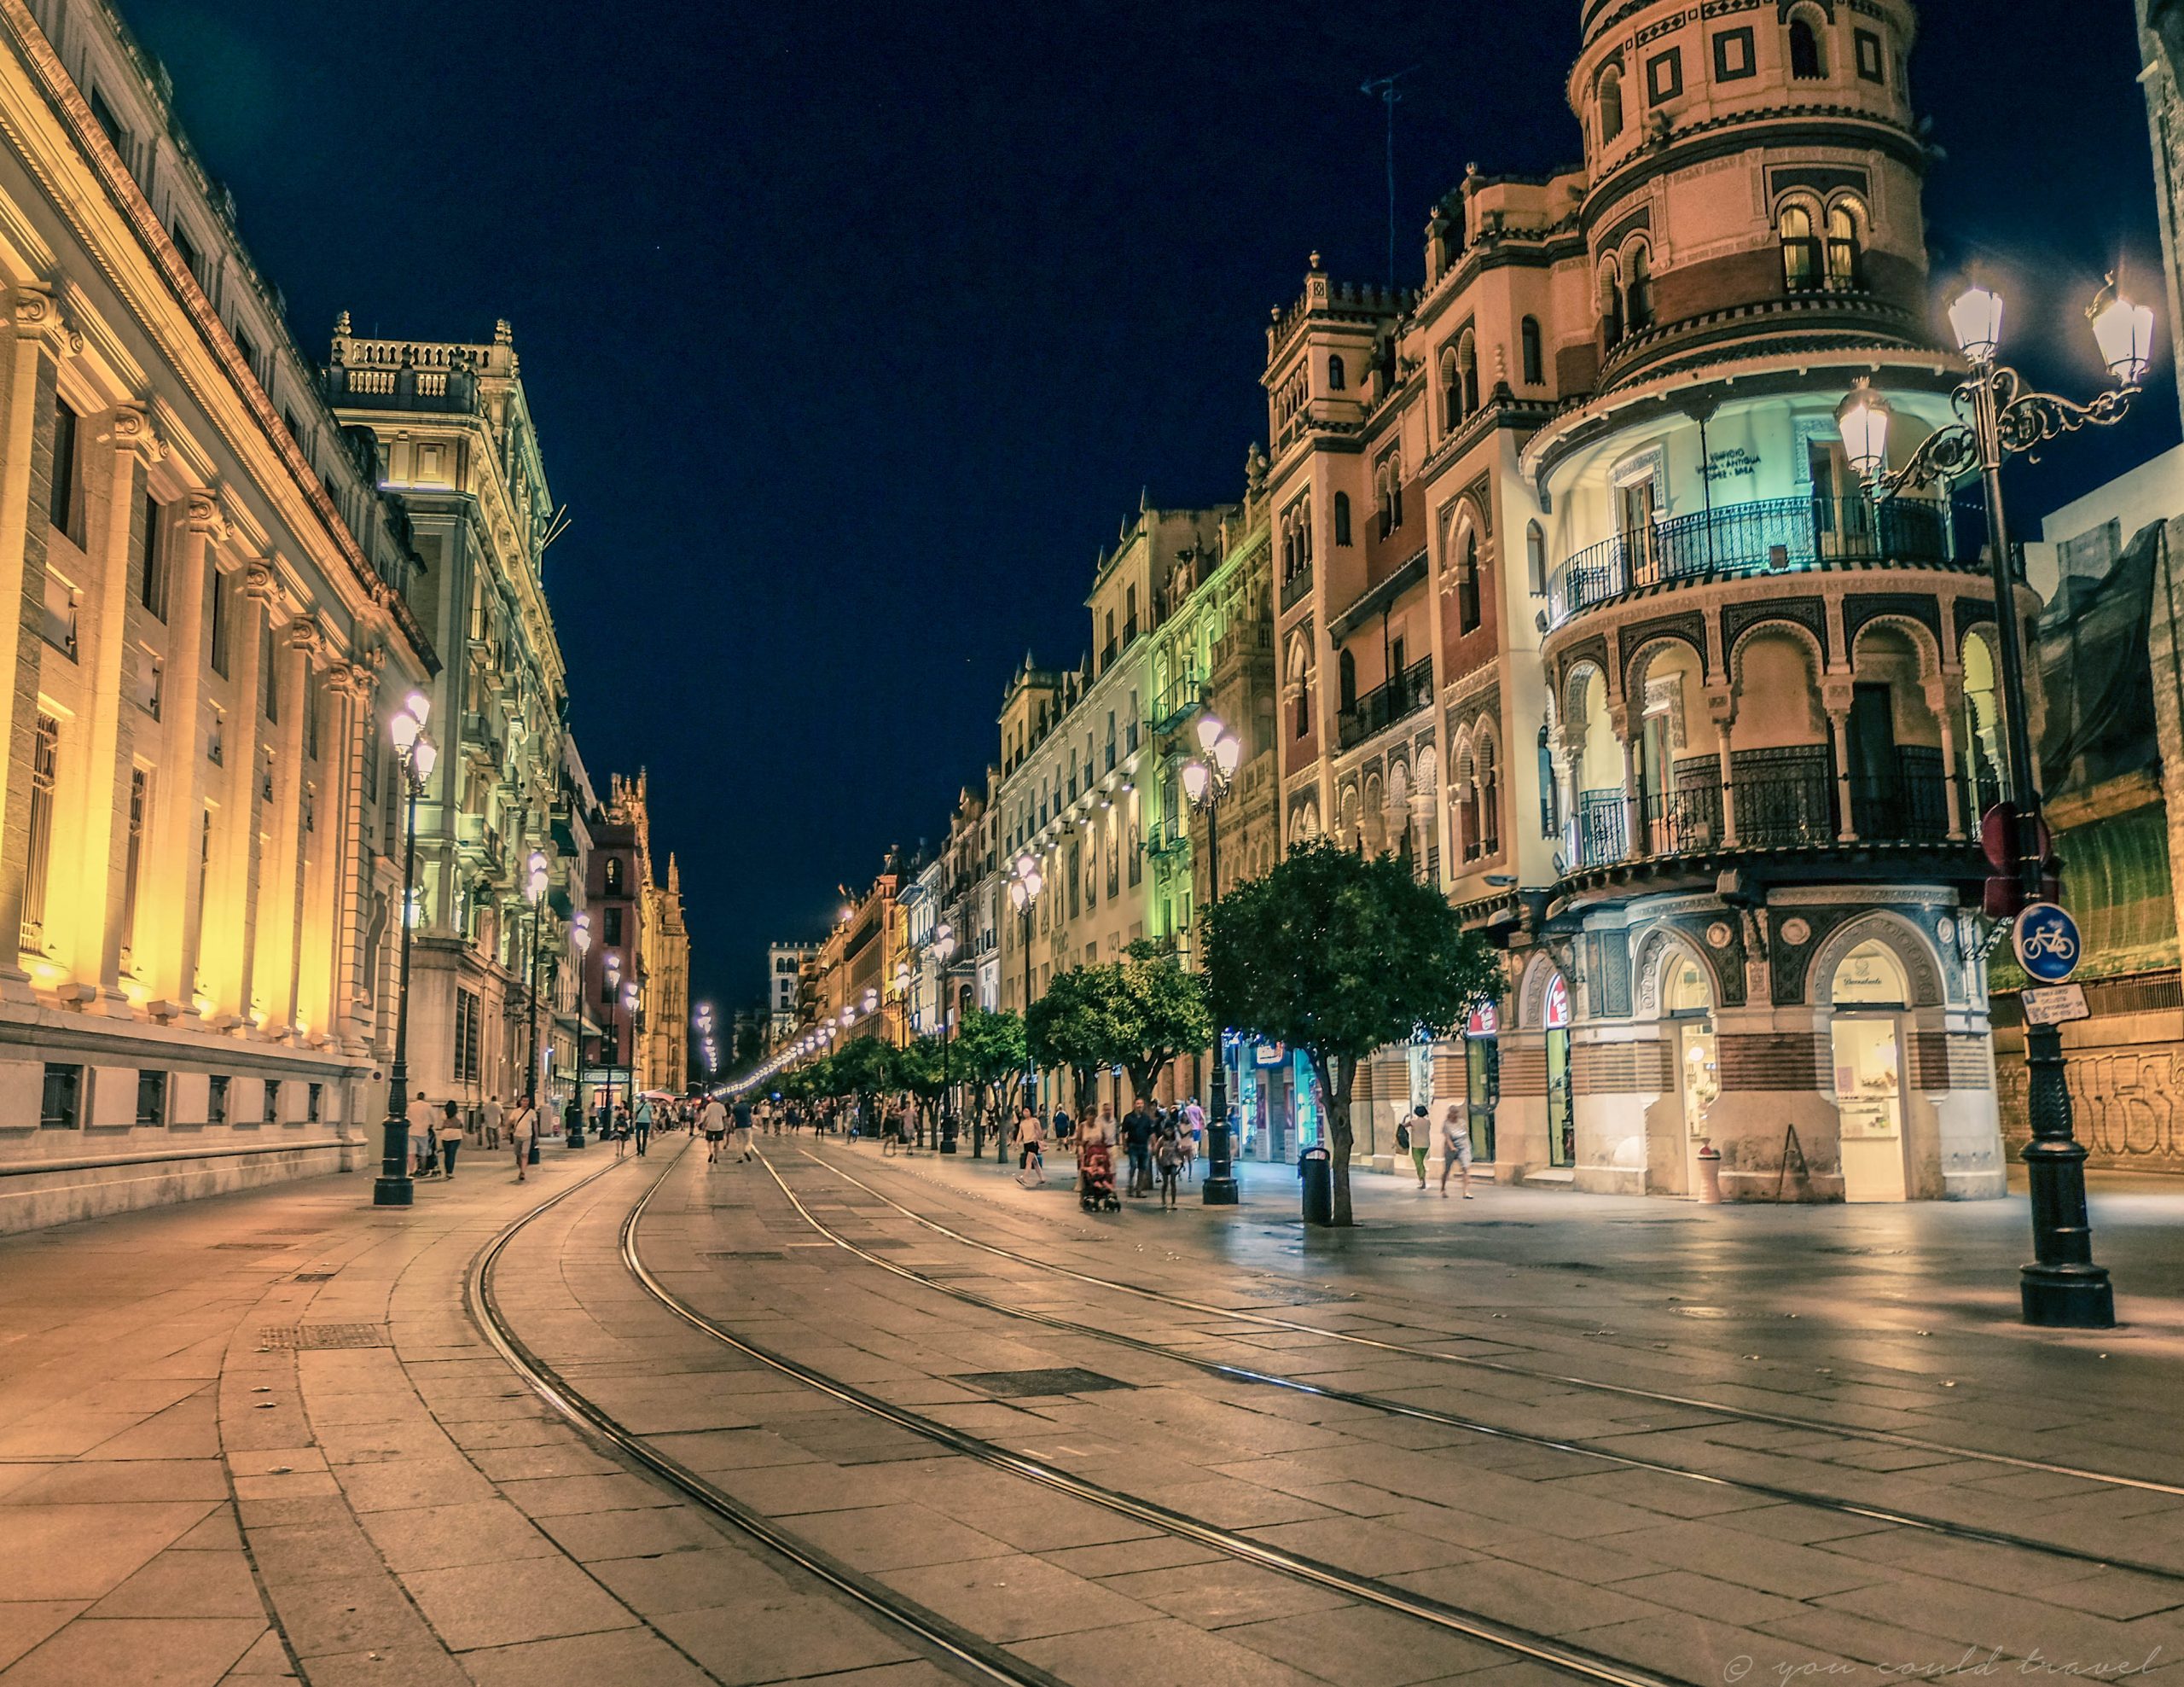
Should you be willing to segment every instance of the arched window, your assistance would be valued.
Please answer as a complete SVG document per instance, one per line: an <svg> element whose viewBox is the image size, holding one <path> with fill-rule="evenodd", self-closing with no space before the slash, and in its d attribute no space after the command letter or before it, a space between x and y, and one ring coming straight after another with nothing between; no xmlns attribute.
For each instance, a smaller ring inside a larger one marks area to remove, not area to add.
<svg viewBox="0 0 2184 1687"><path fill-rule="evenodd" d="M1828 286L1833 288L1853 288L1862 285L1862 267L1857 216L1848 202L1838 202L1828 212L1826 254Z"/></svg>
<svg viewBox="0 0 2184 1687"><path fill-rule="evenodd" d="M1491 737L1482 737L1477 751L1477 782L1478 820L1482 852L1489 857L1500 853L1498 812L1498 776L1495 748Z"/></svg>
<svg viewBox="0 0 2184 1687"><path fill-rule="evenodd" d="M1478 410L1480 399L1476 336L1471 329L1467 329L1460 339L1457 348L1457 366L1462 387L1462 415L1467 418Z"/></svg>
<svg viewBox="0 0 2184 1687"><path fill-rule="evenodd" d="M1339 547L1349 547L1352 543L1350 503L1347 492L1338 492L1333 495L1333 541Z"/></svg>
<svg viewBox="0 0 2184 1687"><path fill-rule="evenodd" d="M1467 633L1476 630L1480 624L1481 614L1478 544L1476 530L1467 528L1462 538L1456 585L1460 631Z"/></svg>
<svg viewBox="0 0 2184 1687"><path fill-rule="evenodd" d="M1458 427L1463 418L1461 380L1455 347L1443 349L1439 365L1442 405L1442 423L1444 432L1452 432Z"/></svg>
<svg viewBox="0 0 2184 1687"><path fill-rule="evenodd" d="M1619 344L1623 336L1623 301L1619 271L1613 259L1609 259L1601 269L1600 302L1604 343L1610 349Z"/></svg>
<svg viewBox="0 0 2184 1687"><path fill-rule="evenodd" d="M1827 72L1824 53L1819 37L1808 19L1800 16L1792 19L1788 26L1788 47L1792 79L1799 80L1821 80L1827 79Z"/></svg>
<svg viewBox="0 0 2184 1687"><path fill-rule="evenodd" d="M624 866L620 857L610 857L606 863L604 881L604 893L619 896L624 893Z"/></svg>
<svg viewBox="0 0 2184 1687"><path fill-rule="evenodd" d="M1376 480L1378 527L1379 536L1383 539L1390 536L1395 525L1391 492L1392 480L1387 470L1383 468Z"/></svg>
<svg viewBox="0 0 2184 1687"><path fill-rule="evenodd" d="M1479 837L1478 795L1476 782L1477 769L1468 745L1459 748L1455 765L1455 773L1452 786L1455 839L1459 859L1467 862L1476 860L1480 853Z"/></svg>
<svg viewBox="0 0 2184 1687"><path fill-rule="evenodd" d="M1528 386L1543 385L1543 352L1542 330L1536 318L1528 316L1522 319L1520 329L1521 366L1523 382Z"/></svg>
<svg viewBox="0 0 2184 1687"><path fill-rule="evenodd" d="M1327 361L1327 379L1330 390L1336 391L1345 390L1346 375L1344 360L1339 355L1331 355Z"/></svg>
<svg viewBox="0 0 2184 1687"><path fill-rule="evenodd" d="M1357 700L1356 662L1353 654L1346 649L1340 654L1338 665L1339 707L1346 713L1355 711Z"/></svg>
<svg viewBox="0 0 2184 1687"><path fill-rule="evenodd" d="M1536 595L1544 595L1548 590L1546 544L1543 531L1539 523L1534 521L1527 527L1526 543L1529 588Z"/></svg>
<svg viewBox="0 0 2184 1687"><path fill-rule="evenodd" d="M1387 469L1390 492L1390 508L1391 528L1400 528L1403 524L1403 492L1400 464L1398 461L1391 459Z"/></svg>
<svg viewBox="0 0 2184 1687"><path fill-rule="evenodd" d="M1635 334L1653 326L1653 319L1649 248L1641 243L1631 247L1627 262L1627 278L1624 291L1625 319L1629 332Z"/></svg>
<svg viewBox="0 0 2184 1687"><path fill-rule="evenodd" d="M1786 289L1792 294L1813 290L1821 286L1821 256L1811 212L1804 204L1792 203L1783 207L1778 219L1778 232L1781 249Z"/></svg>
<svg viewBox="0 0 2184 1687"><path fill-rule="evenodd" d="M1597 100L1600 143L1604 145L1616 139L1623 131L1624 120L1619 70L1612 64L1602 72L1597 85Z"/></svg>

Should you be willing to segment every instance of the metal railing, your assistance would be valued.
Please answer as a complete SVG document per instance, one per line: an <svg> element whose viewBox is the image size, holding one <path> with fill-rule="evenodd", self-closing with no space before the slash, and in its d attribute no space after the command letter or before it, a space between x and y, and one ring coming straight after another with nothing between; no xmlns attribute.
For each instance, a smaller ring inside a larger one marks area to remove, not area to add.
<svg viewBox="0 0 2184 1687"><path fill-rule="evenodd" d="M1882 503L1808 496L1749 502L1659 521L1603 540L1569 558L1549 580L1549 624L1557 626L1578 612L1636 590L1676 579L1713 574L1782 572L1835 561L1943 562L1959 559L1960 544L1976 543L1983 530L1977 521L1961 525L1950 503L1903 497Z"/></svg>
<svg viewBox="0 0 2184 1687"><path fill-rule="evenodd" d="M1830 847L1844 841L1838 780L1824 765L1802 762L1737 771L1726 794L1716 784L1694 783L1641 798L1643 854L1656 858L1708 854L1722 851ZM1948 786L1943 774L1911 767L1893 775L1853 778L1849 783L1853 844L1943 844L1949 840L1950 822ZM1596 868L1637 858L1629 833L1628 803L1622 790L1580 792L1570 841L1573 870Z"/></svg>
<svg viewBox="0 0 2184 1687"><path fill-rule="evenodd" d="M1427 707L1432 697L1432 658L1428 657L1410 666L1393 679L1358 698L1353 706L1339 712L1338 737L1340 748L1346 750Z"/></svg>

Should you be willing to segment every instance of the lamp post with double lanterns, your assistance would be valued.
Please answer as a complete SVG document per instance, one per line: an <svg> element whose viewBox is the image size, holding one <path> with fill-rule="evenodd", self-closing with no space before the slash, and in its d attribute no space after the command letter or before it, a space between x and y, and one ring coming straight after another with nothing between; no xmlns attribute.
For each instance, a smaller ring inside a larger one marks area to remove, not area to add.
<svg viewBox="0 0 2184 1687"><path fill-rule="evenodd" d="M1044 887L1044 880L1035 857L1026 851L1015 858L1008 882L1008 895L1021 918L1021 938L1024 957L1022 1010L1028 1030L1028 1010L1031 1003L1031 937L1033 909ZM1025 1105L1031 1105L1036 1087L1036 1070L1031 1062L1027 1038L1026 1065L1024 1079Z"/></svg>
<svg viewBox="0 0 2184 1687"><path fill-rule="evenodd" d="M1229 789L1241 759L1241 743L1218 717L1209 712L1199 718L1195 726L1201 753L1183 765L1180 773L1187 798L1205 815L1208 863L1208 904L1217 900L1220 894L1217 819L1219 804ZM1239 1188L1234 1174L1228 1093L1226 1054L1222 1033L1217 1027L1211 1085L1206 1172L1202 1192L1205 1205L1234 1205L1239 1201Z"/></svg>
<svg viewBox="0 0 2184 1687"><path fill-rule="evenodd" d="M950 963L958 945L951 924L943 921L936 926L927 946L935 965L943 1056L943 1085L940 1121L937 1131L943 1153L956 1152L956 1129L950 1061L953 1009Z"/></svg>
<svg viewBox="0 0 2184 1687"><path fill-rule="evenodd" d="M570 939L578 955L575 1027L576 1060L576 1090L565 1119L565 1141L569 1149L581 1149L584 1144L587 1123L585 1019L585 963L591 940L590 913L578 912L572 922Z"/></svg>
<svg viewBox="0 0 2184 1687"><path fill-rule="evenodd" d="M406 1056L412 930L415 917L414 881L417 800L429 781L437 760L437 748L425 730L430 710L429 701L421 691L412 691L391 719L389 728L403 781L404 826L401 938L395 1038L389 1075L387 1114L383 1123L382 1168L373 1190L375 1207L406 1207L413 1204L414 1187L410 1173L406 1114L408 1082Z"/></svg>
<svg viewBox="0 0 2184 1687"><path fill-rule="evenodd" d="M601 1136L604 1138L612 1127L613 1084L612 1073L621 1047L618 1014L622 992L623 962L619 953L609 953L603 961L604 1001L607 1009L605 1050L606 1096L603 1109L607 1116L601 1126Z"/></svg>
<svg viewBox="0 0 2184 1687"><path fill-rule="evenodd" d="M1901 468L1891 468L1888 447L1891 411L1884 396L1862 380L1838 408L1838 421L1847 457L1876 500L1978 474L1984 498L1996 617L1995 635L2009 790L1981 828L2008 876L1989 883L1987 913L2001 919L2053 900L2047 831L2042 823L2015 596L2016 571L2008 539L2001 474L2005 461L2089 426L2111 426L2125 416L2151 364L2154 320L2150 308L2135 305L2117 291L2111 276L2086 314L2112 385L2086 404L2028 388L2018 371L1998 361L2004 313L2002 297L1983 286L1969 286L1949 309L1949 323L1970 371L1951 396L1956 420L1927 436ZM2094 1263L2083 1172L2086 1149L2074 1139L2059 1024L2033 1024L2029 1012L2025 1029L2030 1140L2021 1154L2029 1171L2036 1259L2020 1271L2023 1321L2042 1327L2108 1328L2114 1323L2112 1286L2106 1269Z"/></svg>

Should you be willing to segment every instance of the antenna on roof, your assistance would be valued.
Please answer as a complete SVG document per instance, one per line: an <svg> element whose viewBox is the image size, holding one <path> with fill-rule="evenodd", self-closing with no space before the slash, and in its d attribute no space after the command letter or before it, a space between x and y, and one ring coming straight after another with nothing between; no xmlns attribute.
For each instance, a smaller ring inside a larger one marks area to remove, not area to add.
<svg viewBox="0 0 2184 1687"><path fill-rule="evenodd" d="M1396 285L1397 212L1395 168L1394 114L1396 106L1404 98L1398 84L1420 68L1417 65L1387 76L1369 79L1361 85L1361 92L1382 102L1385 108L1386 134L1386 176L1389 225L1388 265L1388 288L1392 294Z"/></svg>

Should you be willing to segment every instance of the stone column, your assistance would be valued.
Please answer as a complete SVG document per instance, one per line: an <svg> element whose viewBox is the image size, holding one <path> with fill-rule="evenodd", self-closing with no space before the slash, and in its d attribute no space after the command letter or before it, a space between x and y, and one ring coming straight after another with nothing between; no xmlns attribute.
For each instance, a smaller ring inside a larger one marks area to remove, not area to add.
<svg viewBox="0 0 2184 1687"><path fill-rule="evenodd" d="M1949 839L1957 841L1966 838L1978 817L1969 814L1970 804L1966 800L1955 734L1955 718L1961 703L1961 685L1944 675L1927 683L1925 688L1926 701L1937 721L1944 772L1946 812Z"/></svg>
<svg viewBox="0 0 2184 1687"><path fill-rule="evenodd" d="M145 471L162 453L146 414L131 404L111 411L102 442L113 447L103 517L92 538L100 572L95 604L89 604L81 659L87 666L89 707L81 724L81 807L66 863L55 851L48 930L64 921L55 947L66 946L74 991L84 1004L123 1005L119 986L120 885L125 852L117 842L125 827L135 724L125 716L135 709L125 698L130 650L129 605L136 584L136 561L144 537L137 519Z"/></svg>
<svg viewBox="0 0 2184 1687"><path fill-rule="evenodd" d="M322 643L317 624L305 617L291 623L276 647L276 685L279 719L276 724L273 796L270 820L270 854L261 877L258 901L259 994L265 1005L265 1031L276 1037L292 1035L298 1012L298 959L302 896L300 851L305 698L311 670L311 654Z"/></svg>
<svg viewBox="0 0 2184 1687"><path fill-rule="evenodd" d="M16 289L6 300L12 333L0 332L6 363L0 373L0 999L29 1001L32 985L18 958L28 850L30 779L44 600L56 362L81 340L66 330L50 293L33 285Z"/></svg>
<svg viewBox="0 0 2184 1687"><path fill-rule="evenodd" d="M1735 715L1734 695L1723 690L1708 695L1709 713L1717 734L1717 763L1721 796L1722 829L1720 841L1724 847L1735 846L1738 841L1734 778L1733 730Z"/></svg>
<svg viewBox="0 0 2184 1687"><path fill-rule="evenodd" d="M1642 789L1640 782L1636 745L1631 735L1631 724L1627 707L1611 709L1611 727L1618 740L1622 756L1626 833L1623 858L1635 860L1651 852L1641 848L1641 839L1646 836Z"/></svg>
<svg viewBox="0 0 2184 1687"><path fill-rule="evenodd" d="M196 908L202 782L206 766L201 716L206 662L206 604L209 544L226 534L218 504L208 494L195 493L187 501L184 522L174 538L170 585L170 637L166 682L165 755L154 794L151 838L140 894L139 973L151 991L154 1016L188 1021L196 1016L193 1001L200 925Z"/></svg>
<svg viewBox="0 0 2184 1687"><path fill-rule="evenodd" d="M1838 811L1838 839L1844 844L1856 841L1848 750L1848 726L1851 698L1851 689L1848 684L1838 686L1832 685L1823 688L1822 702L1829 721L1835 764Z"/></svg>
<svg viewBox="0 0 2184 1687"><path fill-rule="evenodd" d="M367 800L362 774L369 738L378 730L375 704L378 677L376 652L371 662L353 662L338 672L346 704L346 736L342 738L343 800L338 822L341 846L332 891L334 950L328 1029L346 1052L359 1056L368 1053L370 1028L364 1015L366 957L363 941L369 916L363 841L363 824ZM397 765L388 754L380 758L380 779L399 777Z"/></svg>
<svg viewBox="0 0 2184 1687"><path fill-rule="evenodd" d="M313 816L314 859L307 865L299 952L298 994L300 1016L309 1024L313 1043L333 1041L342 1003L340 969L344 951L339 924L342 904L341 887L346 865L347 818L351 795L353 718L349 664L337 660L330 666L323 687L318 761L320 781Z"/></svg>
<svg viewBox="0 0 2184 1687"><path fill-rule="evenodd" d="M237 602L235 687L235 711L226 741L227 799L219 875L222 887L218 922L207 921L207 929L219 931L218 1018L231 1024L248 1021L251 1014L256 966L258 837L264 795L260 780L265 628L278 610L278 589L270 569L263 562L249 565Z"/></svg>

